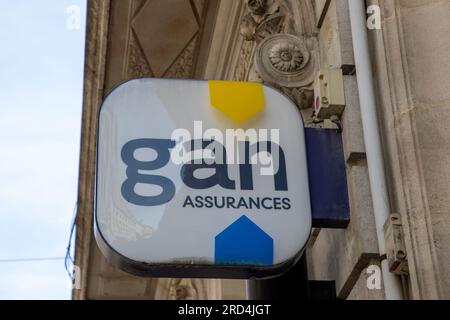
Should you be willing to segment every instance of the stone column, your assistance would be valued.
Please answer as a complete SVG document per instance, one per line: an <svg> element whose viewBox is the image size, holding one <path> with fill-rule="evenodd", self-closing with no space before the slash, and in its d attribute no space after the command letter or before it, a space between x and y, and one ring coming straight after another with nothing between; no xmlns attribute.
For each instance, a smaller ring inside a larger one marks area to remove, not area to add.
<svg viewBox="0 0 450 320"><path fill-rule="evenodd" d="M390 189L390 196L392 211L401 213L406 239L410 272L410 297L416 299L450 298L450 183L450 48L450 2L445 0L381 0L369 2L382 6L382 29L370 31L374 50L374 67L378 83L379 111Z"/></svg>
<svg viewBox="0 0 450 320"><path fill-rule="evenodd" d="M218 299L223 298L221 280L189 279L154 279L135 277L120 270L109 264L99 250L93 236L93 213L97 117L99 108L105 96L116 86L130 79L141 77L149 77L192 78L196 72L197 61L202 45L201 40L205 33L205 22L210 15L208 10L215 10L216 1L156 0L88 0L88 12L84 92L78 206L75 263L81 270L81 288L73 291L73 299L96 299L115 298L148 299ZM243 297L243 286L235 286L237 296Z"/></svg>

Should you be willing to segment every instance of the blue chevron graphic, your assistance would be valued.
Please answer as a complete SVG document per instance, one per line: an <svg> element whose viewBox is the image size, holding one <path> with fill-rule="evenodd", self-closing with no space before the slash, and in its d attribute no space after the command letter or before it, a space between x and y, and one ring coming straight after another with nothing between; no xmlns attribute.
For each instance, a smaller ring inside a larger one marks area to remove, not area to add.
<svg viewBox="0 0 450 320"><path fill-rule="evenodd" d="M273 265L274 255L274 242L272 237L271 237L257 225L246 216L243 215L215 237L215 264L254 265Z"/></svg>

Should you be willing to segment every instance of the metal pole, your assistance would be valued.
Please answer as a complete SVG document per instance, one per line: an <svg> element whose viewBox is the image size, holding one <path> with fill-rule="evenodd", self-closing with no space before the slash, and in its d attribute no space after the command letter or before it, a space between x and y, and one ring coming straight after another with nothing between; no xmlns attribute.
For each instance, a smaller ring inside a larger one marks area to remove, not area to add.
<svg viewBox="0 0 450 320"><path fill-rule="evenodd" d="M303 300L309 300L309 294L307 268L305 253L294 267L284 274L275 278L264 280L247 280L247 296L249 300L284 300L288 299Z"/></svg>
<svg viewBox="0 0 450 320"><path fill-rule="evenodd" d="M373 78L366 22L366 10L365 1L359 0L349 0L350 17L358 86L363 128L365 146L366 150L370 183L376 226L380 256L385 256L384 224L389 217L390 213L383 158L376 107ZM386 300L402 300L402 287L399 278L390 272L387 263L386 259L382 261L382 269Z"/></svg>

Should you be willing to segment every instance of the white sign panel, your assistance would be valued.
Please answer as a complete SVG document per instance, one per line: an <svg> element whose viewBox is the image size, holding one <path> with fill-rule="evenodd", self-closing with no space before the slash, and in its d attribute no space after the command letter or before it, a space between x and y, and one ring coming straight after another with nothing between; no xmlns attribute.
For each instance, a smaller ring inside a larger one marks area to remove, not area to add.
<svg viewBox="0 0 450 320"><path fill-rule="evenodd" d="M265 277L282 272L298 259L309 237L311 229L311 217L303 123L299 112L294 104L280 92L260 84L231 82L151 79L140 79L130 81L116 88L104 101L99 117L96 186L95 221L96 238L103 253L123 269L138 275L184 277L231 277L236 278Z"/></svg>

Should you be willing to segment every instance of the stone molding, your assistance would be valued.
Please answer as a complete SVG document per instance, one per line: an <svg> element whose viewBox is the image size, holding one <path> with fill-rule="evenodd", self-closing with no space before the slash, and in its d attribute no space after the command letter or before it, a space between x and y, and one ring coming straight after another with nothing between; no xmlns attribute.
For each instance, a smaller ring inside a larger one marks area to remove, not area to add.
<svg viewBox="0 0 450 320"><path fill-rule="evenodd" d="M439 210L447 210L444 204L449 198L441 197L430 198L430 189L434 189L428 182L431 177L434 185L442 184L441 179L446 175L442 171L449 163L443 163L432 153L424 153L423 140L433 139L430 131L431 127L444 137L440 125L448 126L437 121L425 127L422 119L429 117L430 112L435 112L435 117L443 119L443 109L434 108L431 102L436 96L433 92L439 82L450 83L449 78L438 78L439 68L432 69L448 59L448 51L443 51L443 45L436 45L433 49L429 45L432 38L435 43L442 43L442 39L446 39L450 28L447 23L444 28L436 29L436 14L448 12L449 6L447 1L405 1L371 0L370 4L380 5L382 9L382 30L374 30L369 33L374 50L374 65L378 86L377 91L380 109L379 115L381 123L386 165L388 176L389 192L392 212L401 212L405 236L410 272L410 299L441 299L450 297L449 285L449 263L442 251L447 249L440 248L438 239L446 237L436 229L441 225L445 226L445 221L439 222ZM427 79L424 86L417 87L412 78L418 74ZM428 50L434 51L435 59L430 60L424 58L430 54ZM423 108L420 99L428 100L429 107ZM419 32L425 25L437 34L428 31ZM427 164L436 160L436 165L431 168ZM426 74L419 69L427 67ZM449 47L449 40L444 42Z"/></svg>
<svg viewBox="0 0 450 320"><path fill-rule="evenodd" d="M110 0L88 0L88 20L86 30L86 51L83 106L82 119L83 126L81 138L80 158L79 171L79 186L77 204L75 264L77 266L82 266L80 280L81 289L74 289L72 293L74 299L78 300L86 299L87 294L90 251L90 244L93 240L92 235L92 227L93 217L92 213L94 194L95 156L96 143L95 138L96 134L97 112L103 100L106 57Z"/></svg>

